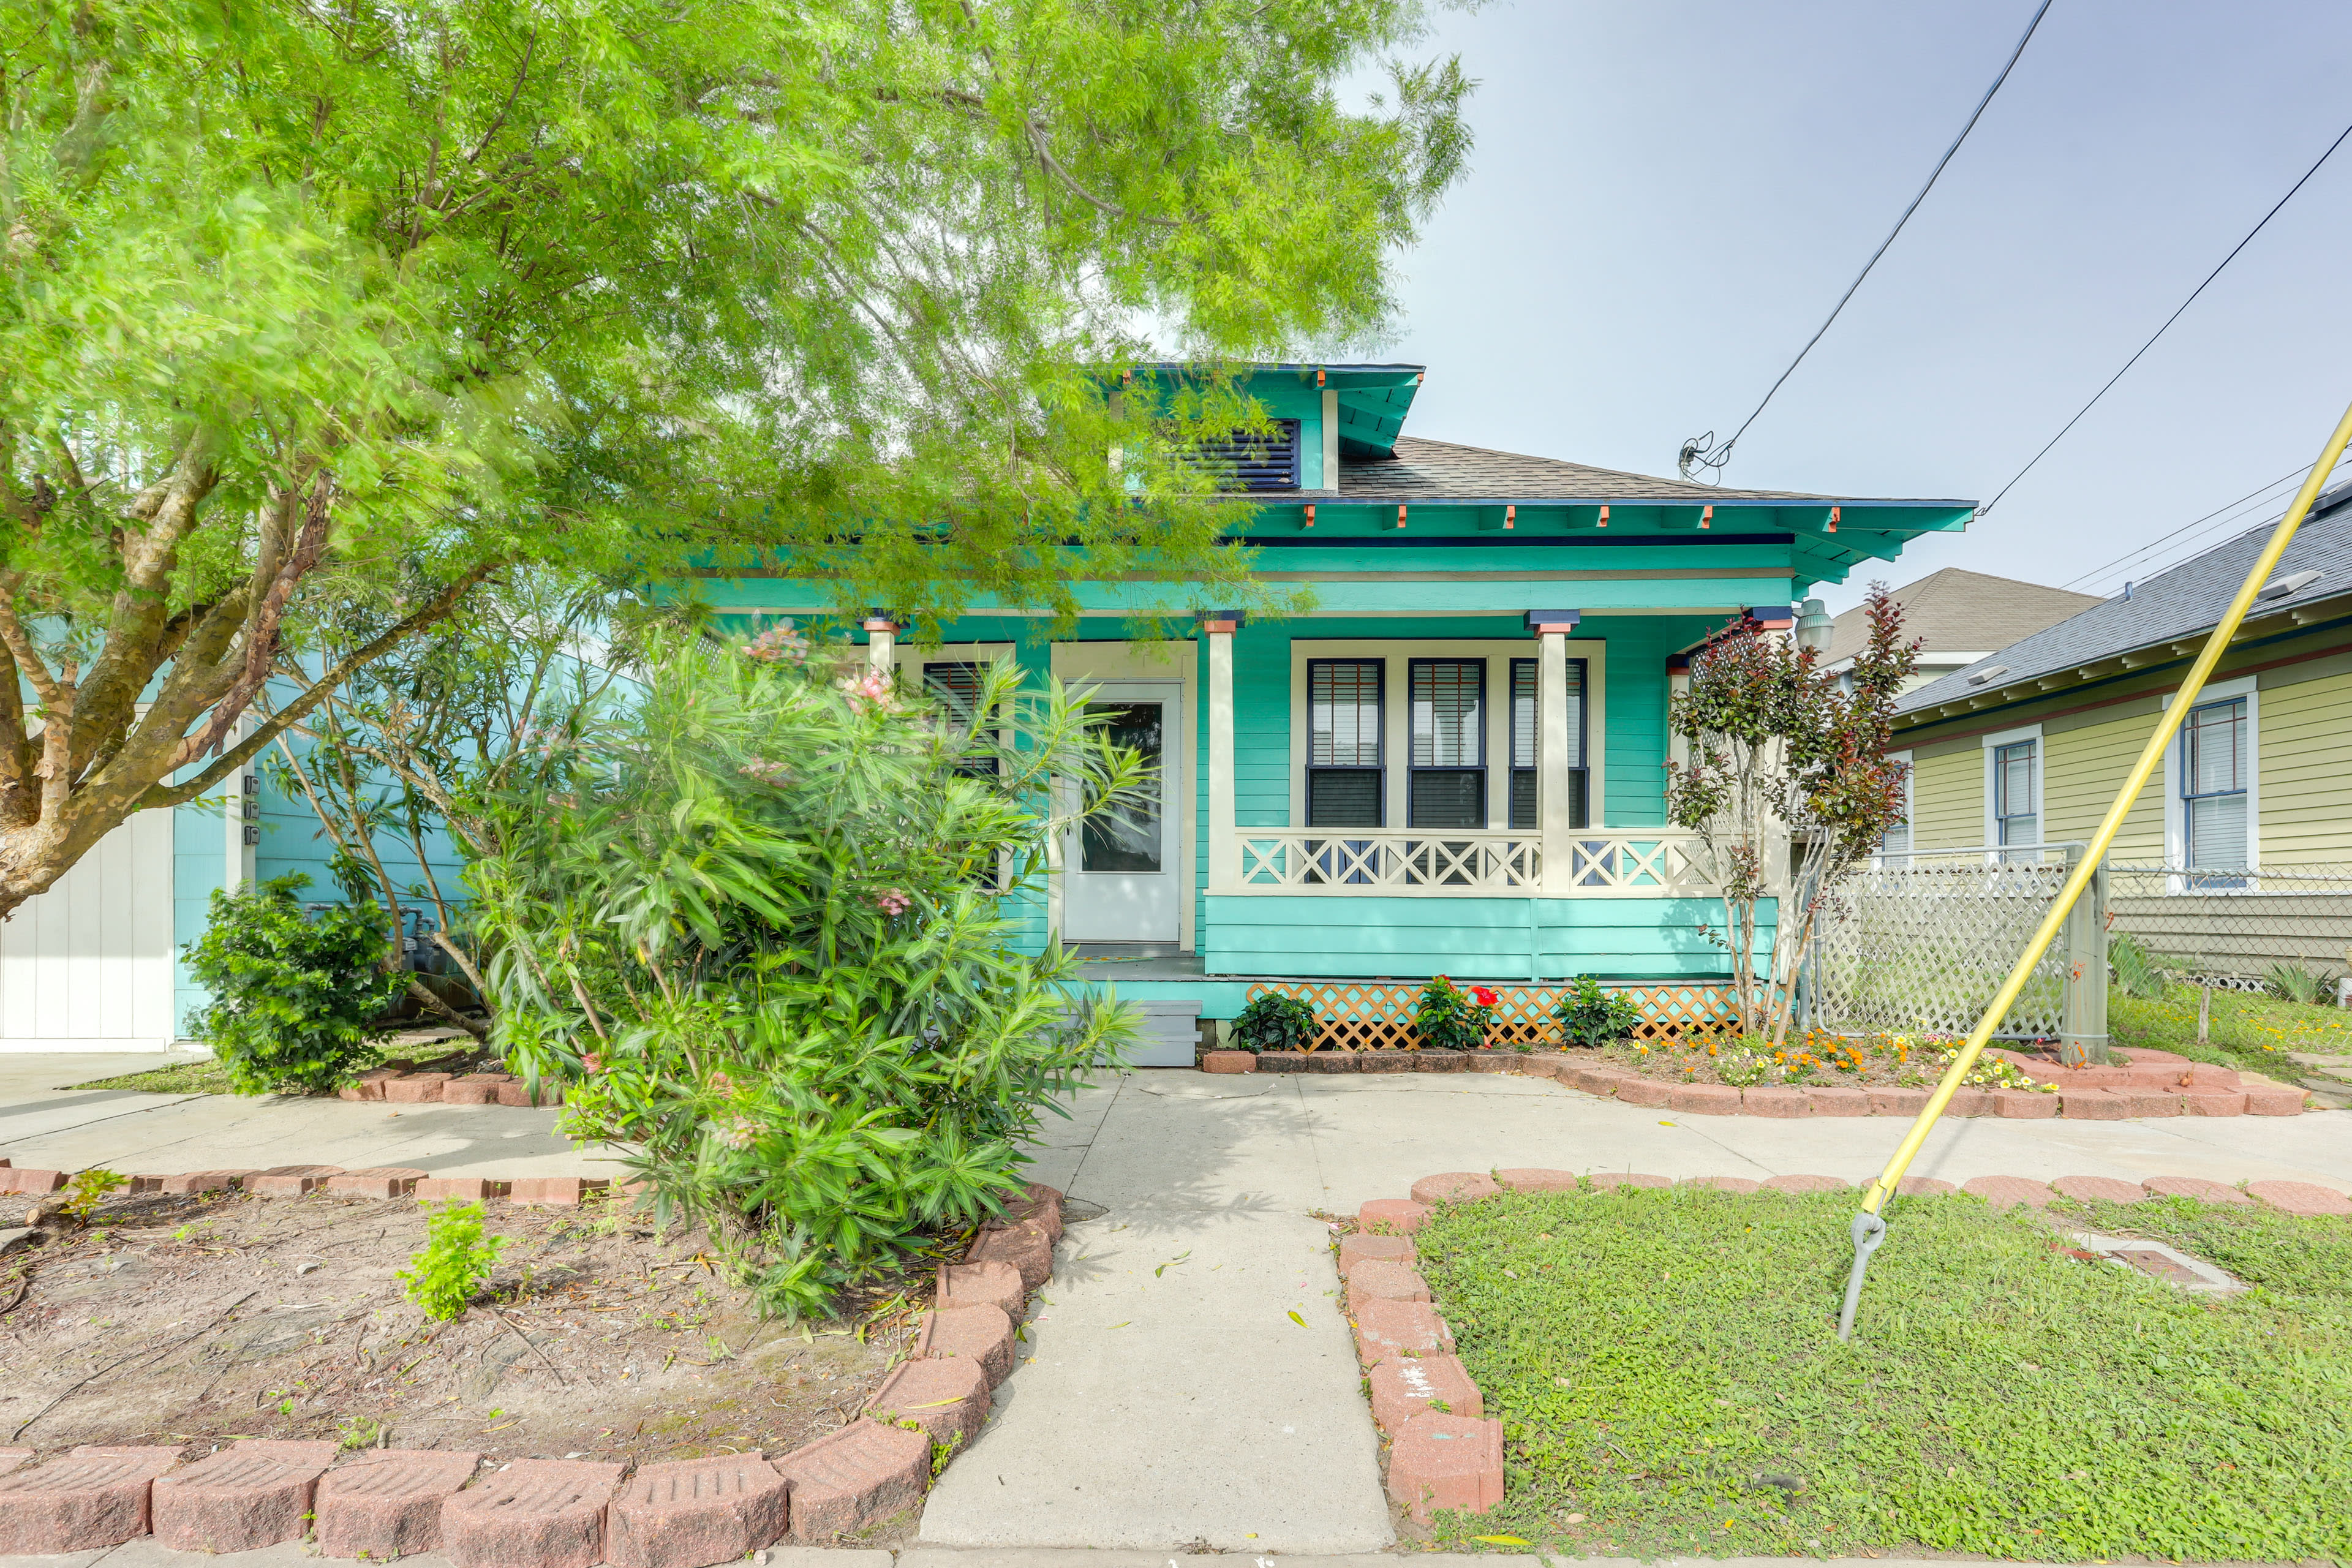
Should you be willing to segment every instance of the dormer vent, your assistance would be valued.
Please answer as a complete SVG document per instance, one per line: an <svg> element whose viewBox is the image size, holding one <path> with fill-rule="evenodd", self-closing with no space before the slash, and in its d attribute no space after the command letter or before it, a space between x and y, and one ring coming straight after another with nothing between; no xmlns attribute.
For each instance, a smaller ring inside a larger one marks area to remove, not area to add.
<svg viewBox="0 0 2352 1568"><path fill-rule="evenodd" d="M2256 595L2257 600L2270 600L2288 596L2320 580L2326 574L2317 569L2307 569L2272 580L2258 590Z"/></svg>
<svg viewBox="0 0 2352 1568"><path fill-rule="evenodd" d="M1967 677L1967 684L1975 687L1984 686L2008 672L2008 667L2004 665L1995 665L1970 674Z"/></svg>

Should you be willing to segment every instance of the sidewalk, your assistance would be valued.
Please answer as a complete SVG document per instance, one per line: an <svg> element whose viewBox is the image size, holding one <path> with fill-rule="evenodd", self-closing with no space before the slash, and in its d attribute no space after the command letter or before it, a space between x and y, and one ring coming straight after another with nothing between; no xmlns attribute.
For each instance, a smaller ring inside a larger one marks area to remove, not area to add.
<svg viewBox="0 0 2352 1568"><path fill-rule="evenodd" d="M555 1131L558 1109L410 1106L298 1098L152 1094L121 1090L75 1090L60 1087L145 1070L186 1058L45 1054L0 1057L0 1154L18 1166L72 1171L100 1164L127 1174L302 1163L418 1168L435 1175L530 1176L615 1173L606 1151L579 1148Z"/></svg>

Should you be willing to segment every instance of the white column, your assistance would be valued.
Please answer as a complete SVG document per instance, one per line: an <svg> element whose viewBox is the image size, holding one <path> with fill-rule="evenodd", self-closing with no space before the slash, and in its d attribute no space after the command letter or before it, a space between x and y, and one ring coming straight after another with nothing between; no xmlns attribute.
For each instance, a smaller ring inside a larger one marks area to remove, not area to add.
<svg viewBox="0 0 2352 1568"><path fill-rule="evenodd" d="M893 619L882 616L870 616L864 621L863 627L868 636L869 669L887 677L893 669L897 625Z"/></svg>
<svg viewBox="0 0 2352 1568"><path fill-rule="evenodd" d="M1338 394L1336 389L1326 387L1321 394L1321 431L1322 490L1338 491L1339 473L1339 445Z"/></svg>
<svg viewBox="0 0 2352 1568"><path fill-rule="evenodd" d="M1538 624L1539 655L1537 707L1538 820L1541 835L1541 883L1546 896L1566 897L1571 889L1571 799L1567 786L1570 737L1566 724L1560 721L1565 701L1566 627L1553 624Z"/></svg>
<svg viewBox="0 0 2352 1568"><path fill-rule="evenodd" d="M1680 662L1670 659L1666 669L1669 724L1668 738L1670 761L1678 766L1688 766L1688 743L1685 738L1671 727L1672 702L1674 699L1687 696L1690 686L1689 664L1687 656L1676 656Z"/></svg>
<svg viewBox="0 0 2352 1568"><path fill-rule="evenodd" d="M1237 892L1241 885L1241 868L1235 824L1235 755L1233 676L1233 635L1241 622L1237 612L1214 612L1202 615L1200 624L1208 643L1208 689L1209 890L1213 893Z"/></svg>

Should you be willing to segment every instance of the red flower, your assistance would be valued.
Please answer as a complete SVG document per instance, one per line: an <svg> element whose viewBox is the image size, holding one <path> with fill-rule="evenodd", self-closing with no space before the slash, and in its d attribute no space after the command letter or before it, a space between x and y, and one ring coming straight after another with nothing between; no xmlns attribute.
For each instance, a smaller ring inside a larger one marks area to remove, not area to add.
<svg viewBox="0 0 2352 1568"><path fill-rule="evenodd" d="M1499 994L1490 988L1474 985L1471 989L1471 994L1479 1006L1493 1006L1498 1005Z"/></svg>

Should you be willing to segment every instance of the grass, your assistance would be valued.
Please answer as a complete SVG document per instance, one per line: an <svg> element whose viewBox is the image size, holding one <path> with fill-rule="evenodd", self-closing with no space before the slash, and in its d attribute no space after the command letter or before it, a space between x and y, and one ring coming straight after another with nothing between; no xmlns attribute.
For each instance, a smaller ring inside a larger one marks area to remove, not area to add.
<svg viewBox="0 0 2352 1568"><path fill-rule="evenodd" d="M2286 1053L2352 1054L2352 1009L2294 1003L2265 995L2218 989L2213 991L2208 1046L2197 1045L2198 987L2168 985L2162 999L2134 997L2118 986L2109 987L2109 1031L2115 1045L2162 1049L2221 1065L2293 1080L2304 1071Z"/></svg>
<svg viewBox="0 0 2352 1568"><path fill-rule="evenodd" d="M2352 1299L2342 1289L2352 1228L2338 1221L2209 1215L2173 1204L2147 1218L2237 1242L2236 1267L2271 1287L2222 1303L2189 1298L2146 1276L2073 1258L2042 1225L1967 1197L1898 1200L1871 1274L1855 1343L1837 1343L1833 1319L1850 1260L1851 1194L1798 1196L1626 1188L1611 1193L1511 1194L1445 1209L1418 1234L1423 1273L1507 1440L1507 1495L1496 1510L1440 1521L1452 1538L1515 1537L1572 1554L1849 1554L1908 1549L2029 1559L2352 1559Z"/></svg>
<svg viewBox="0 0 2352 1568"><path fill-rule="evenodd" d="M2088 1205L2062 1201L2057 1207L2084 1220L2084 1227L2113 1235L2143 1237L2161 1240L2217 1265L2249 1284L2283 1298L2310 1298L2340 1309L2352 1308L2352 1223L2293 1217L2259 1205L2205 1205L2185 1197L2168 1197L2126 1205L2100 1202Z"/></svg>

